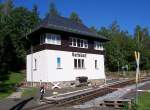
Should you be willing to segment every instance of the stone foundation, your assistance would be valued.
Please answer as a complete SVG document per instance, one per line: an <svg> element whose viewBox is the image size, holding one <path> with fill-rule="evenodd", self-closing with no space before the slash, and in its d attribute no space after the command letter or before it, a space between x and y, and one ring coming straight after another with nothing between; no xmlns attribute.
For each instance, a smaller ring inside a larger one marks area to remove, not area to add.
<svg viewBox="0 0 150 110"><path fill-rule="evenodd" d="M30 82L26 82L25 86L29 87L33 87L31 86L36 87L41 87L43 84L47 89L51 89L53 85L51 82L32 82L34 83ZM52 82L55 83L59 83L59 85L61 88L65 88L73 86L76 86L77 81L75 80L73 81L64 81ZM95 86L99 85L103 85L105 82L105 80L103 79L94 79L90 80L89 78L88 83L90 86L93 86L97 85Z"/></svg>
<svg viewBox="0 0 150 110"><path fill-rule="evenodd" d="M93 79L88 81L90 82L92 86L97 85L101 85L105 84L105 79Z"/></svg>

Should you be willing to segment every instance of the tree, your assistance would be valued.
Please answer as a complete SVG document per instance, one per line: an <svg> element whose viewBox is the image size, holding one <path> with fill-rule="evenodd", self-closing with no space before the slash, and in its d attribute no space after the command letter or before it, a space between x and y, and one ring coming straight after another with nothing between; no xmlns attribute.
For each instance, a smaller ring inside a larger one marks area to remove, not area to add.
<svg viewBox="0 0 150 110"><path fill-rule="evenodd" d="M105 27L101 27L100 30L99 29L97 33L106 37L111 40L111 35L112 37L110 29L108 29Z"/></svg>
<svg viewBox="0 0 150 110"><path fill-rule="evenodd" d="M97 30L95 26L91 26L93 27L90 27L91 31L96 32L97 32Z"/></svg>
<svg viewBox="0 0 150 110"><path fill-rule="evenodd" d="M111 26L109 28L103 27L98 31L98 34L102 35L108 38L109 40L110 38L110 41L104 45L106 50L105 61L106 66L107 70L112 71L117 71L118 69L118 65L119 67L120 70L122 66L127 65L129 66L129 70L133 70L135 68L134 61L135 61L133 55L135 48L135 44L132 38L128 33L127 31L123 31L121 30L119 24L118 26L117 22L113 22Z"/></svg>
<svg viewBox="0 0 150 110"><path fill-rule="evenodd" d="M17 61L17 54L15 50L14 46L11 39L10 35L9 34L5 36L3 40L2 51L2 63L5 63L7 65L7 69L10 70L15 70L19 67L17 65L16 67Z"/></svg>
<svg viewBox="0 0 150 110"><path fill-rule="evenodd" d="M11 0L6 0L3 7L3 10L2 10L5 15L9 15L13 8L13 1Z"/></svg>
<svg viewBox="0 0 150 110"><path fill-rule="evenodd" d="M53 16L59 16L60 14L57 9L54 3L50 3L49 12L50 15Z"/></svg>
<svg viewBox="0 0 150 110"><path fill-rule="evenodd" d="M9 16L2 14L2 16L4 19L0 21L0 44L3 44L5 35L6 36L9 36L11 38L14 51L17 53L16 56L16 60L15 64L18 65L18 70L26 66L22 66L25 65L25 58L28 42L27 42L24 40L22 40L22 37L25 37L26 33L27 33L32 29L39 23L38 8L35 6L34 6L32 11L30 11L27 9L22 7L12 8L11 13L10 11ZM5 46L4 48L6 48Z"/></svg>
<svg viewBox="0 0 150 110"><path fill-rule="evenodd" d="M142 70L143 69L146 70L150 68L150 64L147 62L150 62L150 47L149 43L150 45L150 41L149 38L150 40L148 28L142 28L141 26L137 25L135 29L134 36L134 40L136 45L136 49L135 50L140 52L141 54L140 66Z"/></svg>
<svg viewBox="0 0 150 110"><path fill-rule="evenodd" d="M0 77L1 75L0 80L1 81L3 81L7 79L9 71L13 71L18 69L17 61L18 61L16 57L17 56L13 45L12 42L11 38L10 38L9 34L5 36L3 40L3 43L1 47L1 54L0 58L1 56L0 65L0 69L1 67L0 72Z"/></svg>
<svg viewBox="0 0 150 110"><path fill-rule="evenodd" d="M82 21L79 16L76 12L73 12L71 13L69 18L74 21L78 23L82 23Z"/></svg>
<svg viewBox="0 0 150 110"><path fill-rule="evenodd" d="M40 19L38 14L38 10L37 6L33 5L33 10L31 11L26 8L22 7L13 7L13 2L10 0L6 0L8 1L3 4L0 4L0 79L1 81L7 79L7 77L9 73L9 71L17 71L24 68L22 67L25 67L25 63L26 49L27 51L26 45L28 45L28 43L26 40L22 40L23 37L25 37L25 34L29 32L29 30L33 29L39 22Z"/></svg>
<svg viewBox="0 0 150 110"><path fill-rule="evenodd" d="M34 24L30 24L33 26L32 29L39 24L40 20L39 16L38 7L37 5L33 5L33 6L31 14L31 22Z"/></svg>
<svg viewBox="0 0 150 110"><path fill-rule="evenodd" d="M120 27L117 22L118 21L113 21L113 22L110 26L110 30L113 32L120 32Z"/></svg>

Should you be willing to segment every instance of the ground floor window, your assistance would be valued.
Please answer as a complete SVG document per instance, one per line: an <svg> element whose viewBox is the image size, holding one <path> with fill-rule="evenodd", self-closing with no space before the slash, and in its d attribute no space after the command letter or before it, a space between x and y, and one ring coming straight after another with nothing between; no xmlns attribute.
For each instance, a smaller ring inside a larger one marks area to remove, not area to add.
<svg viewBox="0 0 150 110"><path fill-rule="evenodd" d="M38 59L34 58L33 66L33 70L37 70L37 60Z"/></svg>
<svg viewBox="0 0 150 110"><path fill-rule="evenodd" d="M74 59L74 68L77 68L77 59Z"/></svg>
<svg viewBox="0 0 150 110"><path fill-rule="evenodd" d="M61 58L59 57L57 57L57 68L61 68Z"/></svg>
<svg viewBox="0 0 150 110"><path fill-rule="evenodd" d="M74 68L77 69L84 69L85 67L84 61L85 63L84 59L74 59Z"/></svg>
<svg viewBox="0 0 150 110"><path fill-rule="evenodd" d="M97 69L98 68L97 61L96 59L95 61L95 69Z"/></svg>

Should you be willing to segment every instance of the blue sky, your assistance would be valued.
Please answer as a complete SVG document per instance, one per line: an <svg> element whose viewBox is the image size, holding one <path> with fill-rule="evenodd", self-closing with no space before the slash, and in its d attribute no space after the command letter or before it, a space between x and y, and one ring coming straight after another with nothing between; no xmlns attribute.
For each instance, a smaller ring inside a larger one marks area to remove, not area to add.
<svg viewBox="0 0 150 110"><path fill-rule="evenodd" d="M94 26L97 28L99 28L103 26L107 27L110 26L111 23L116 20L122 29L127 30L132 34L133 34L134 29L137 24L141 25L143 27L149 27L150 25L150 0L13 0L16 7L17 6L22 6L32 9L33 4L37 4L39 9L40 16L43 18L48 10L48 9L50 2L54 2L55 4L62 16L68 17L72 11L74 11L78 13L85 25L89 26Z"/></svg>

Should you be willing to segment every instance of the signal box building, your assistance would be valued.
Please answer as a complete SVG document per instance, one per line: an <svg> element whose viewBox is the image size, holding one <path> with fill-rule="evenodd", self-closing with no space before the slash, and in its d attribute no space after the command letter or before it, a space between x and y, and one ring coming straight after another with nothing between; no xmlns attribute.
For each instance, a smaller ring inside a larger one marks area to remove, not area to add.
<svg viewBox="0 0 150 110"><path fill-rule="evenodd" d="M31 43L31 49L28 53L26 57L27 65L26 63L27 73L27 82L36 84L37 83L44 83L59 82L61 86L62 85L66 83L68 85L79 77L87 77L89 81L94 82L98 82L104 81L105 77L104 60L104 52L103 43L104 43L109 40L104 37L100 35L99 35L92 31L82 23L78 23L69 19L59 16L54 16L48 15L41 23L41 24L30 32L27 36Z"/></svg>

